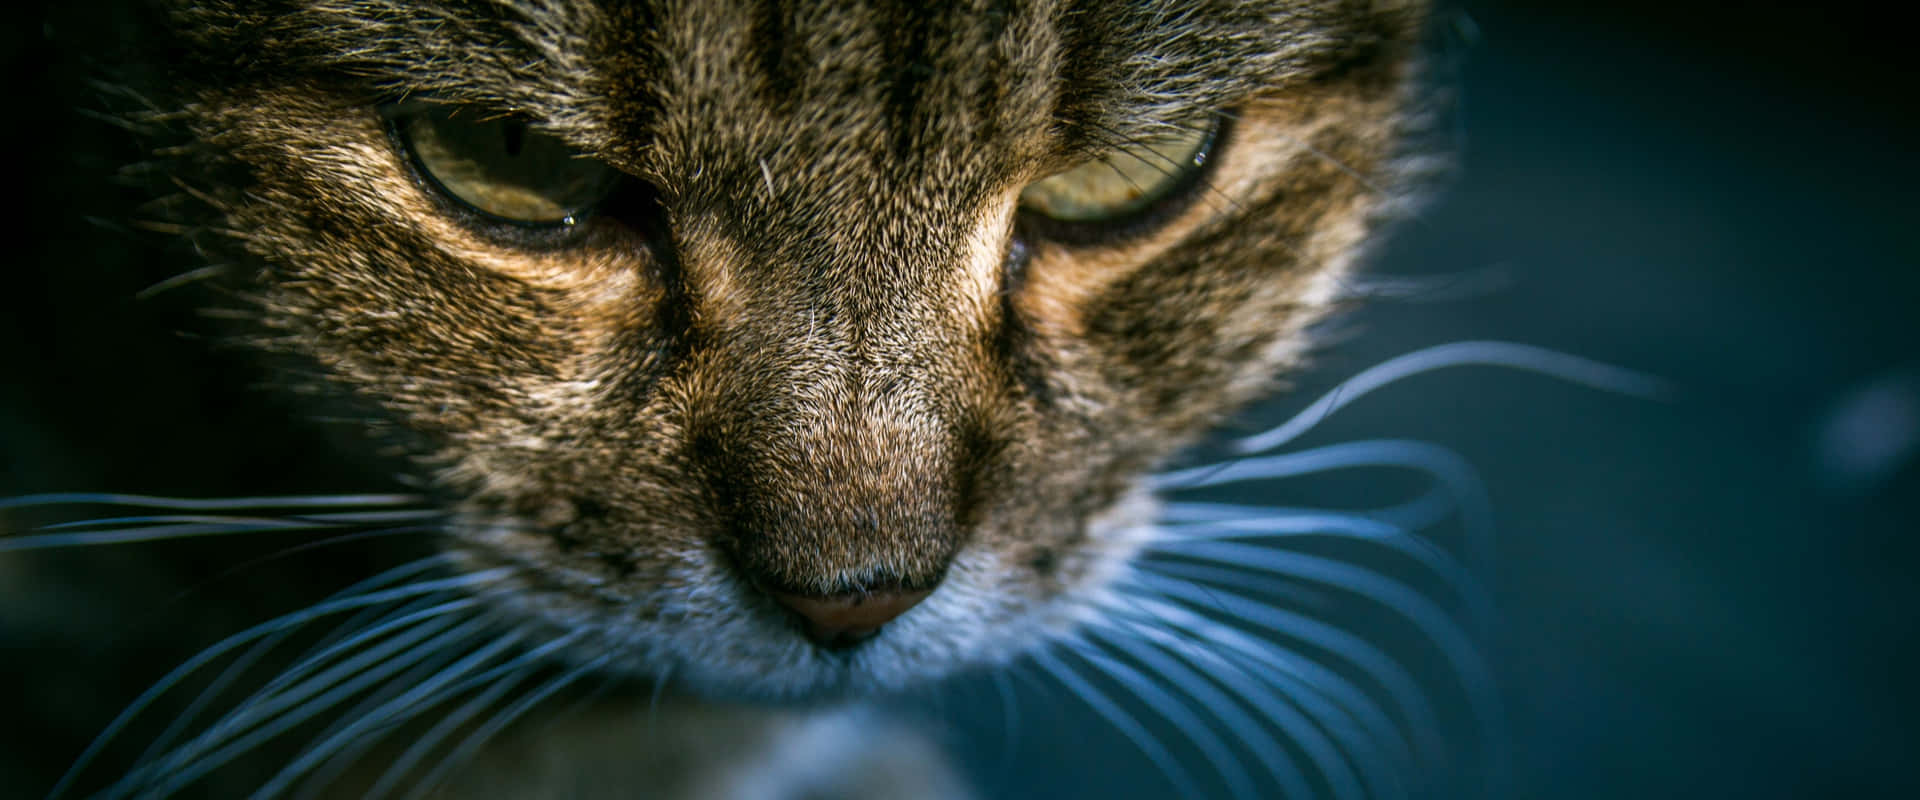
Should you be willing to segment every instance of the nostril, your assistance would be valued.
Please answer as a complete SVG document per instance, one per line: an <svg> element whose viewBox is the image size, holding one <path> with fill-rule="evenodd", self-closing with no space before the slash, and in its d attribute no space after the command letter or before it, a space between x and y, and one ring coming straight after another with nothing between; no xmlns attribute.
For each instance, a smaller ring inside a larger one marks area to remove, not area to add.
<svg viewBox="0 0 1920 800"><path fill-rule="evenodd" d="M779 603L795 613L803 620L808 638L820 646L837 649L850 647L871 637L885 624L915 606L930 594L930 590L907 590L895 589L824 596L795 594L775 591L768 593Z"/></svg>

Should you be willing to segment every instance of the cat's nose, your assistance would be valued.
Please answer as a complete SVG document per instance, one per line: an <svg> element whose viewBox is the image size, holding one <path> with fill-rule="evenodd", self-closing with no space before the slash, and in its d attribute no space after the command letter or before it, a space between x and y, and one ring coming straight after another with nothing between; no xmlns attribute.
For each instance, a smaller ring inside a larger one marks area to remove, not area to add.
<svg viewBox="0 0 1920 800"><path fill-rule="evenodd" d="M778 602L801 618L807 637L819 646L831 649L845 649L871 638L880 628L916 605L930 594L930 590L890 589L822 596L797 594L775 591L768 593Z"/></svg>

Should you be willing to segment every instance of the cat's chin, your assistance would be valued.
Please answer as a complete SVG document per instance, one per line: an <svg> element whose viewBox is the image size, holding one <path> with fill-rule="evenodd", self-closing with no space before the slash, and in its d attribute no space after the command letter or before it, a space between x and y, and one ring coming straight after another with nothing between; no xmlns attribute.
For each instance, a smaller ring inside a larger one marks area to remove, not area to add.
<svg viewBox="0 0 1920 800"><path fill-rule="evenodd" d="M1075 593L1025 602L1003 596L1000 588L971 581L1003 569L989 556L963 557L946 583L927 600L868 639L851 648L826 648L809 641L788 615L755 590L725 574L708 575L700 592L659 602L610 603L568 587L532 579L516 579L482 593L496 612L503 631L535 647L556 643L560 659L638 680L661 681L683 690L718 699L788 703L817 703L905 691L925 686L965 671L1004 663L1071 631L1090 604Z"/></svg>
<svg viewBox="0 0 1920 800"><path fill-rule="evenodd" d="M452 552L466 572L510 567L511 575L478 592L495 612L502 631L531 647L551 647L560 658L601 672L654 681L712 698L785 703L819 703L915 690L963 673L1006 664L1031 651L1071 635L1109 603L1110 583L1148 538L1154 504L1144 492L1136 492L1088 522L1089 544L1076 554L1071 578L1052 588L1008 579L1019 572L1002 554L985 549L962 550L938 590L856 646L830 649L809 641L791 615L716 559L688 558L653 579L645 590L586 571L500 555L501 551L469 541Z"/></svg>

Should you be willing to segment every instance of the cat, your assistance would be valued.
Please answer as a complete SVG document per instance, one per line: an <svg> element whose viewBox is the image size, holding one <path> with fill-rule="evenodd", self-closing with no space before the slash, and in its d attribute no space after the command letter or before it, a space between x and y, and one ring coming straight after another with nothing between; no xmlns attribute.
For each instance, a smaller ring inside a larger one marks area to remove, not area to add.
<svg viewBox="0 0 1920 800"><path fill-rule="evenodd" d="M288 499L19 498L6 511L19 520L56 500L156 508L28 544L189 534L147 527L163 509L203 512L160 521L217 532L308 527L369 536L430 530L436 551L203 652L153 693L187 714L114 775L91 746L52 790L137 796L419 789L521 796L548 790L506 754L544 740L524 723L475 761L498 728L578 683L628 684L586 707L655 709L691 733L707 715L768 732L820 723L805 710L909 692L1025 664L1084 698L1183 794L1418 794L1417 764L1439 758L1430 709L1407 673L1354 639L1287 611L1247 604L1285 577L1392 595L1316 555L1280 562L1229 540L1188 543L1182 564L1148 566L1170 518L1222 536L1260 514L1154 499L1155 488L1233 478L1231 467L1145 477L1307 361L1315 325L1353 298L1350 275L1384 220L1403 213L1429 160L1413 143L1429 122L1422 47L1431 15L1421 2L1051 4L413 2L315 2L170 4L148 50L158 69L118 90L148 106L126 118L157 142L168 197L149 210L219 267L189 274L235 309L222 332L275 371L275 383L328 414L362 421L371 437L348 446L371 471L399 470L418 491ZM941 770L908 736L876 722L838 725L835 740L874 743L877 775L900 763ZM1401 538L1415 523L1336 515L1298 519L1437 561ZM223 658L260 659L278 672L217 720L193 718L251 673L201 666ZM1167 744L1084 675L1126 683L1185 740ZM1478 685L1460 632L1414 605L1449 663ZM1345 658L1329 668L1221 621L1224 615ZM560 737L580 752L650 739L630 728ZM351 620L328 635L307 624L333 612ZM958 795L957 779L927 778L933 795ZM98 747L129 747L117 721ZM1211 734L1196 708L1243 741Z"/></svg>

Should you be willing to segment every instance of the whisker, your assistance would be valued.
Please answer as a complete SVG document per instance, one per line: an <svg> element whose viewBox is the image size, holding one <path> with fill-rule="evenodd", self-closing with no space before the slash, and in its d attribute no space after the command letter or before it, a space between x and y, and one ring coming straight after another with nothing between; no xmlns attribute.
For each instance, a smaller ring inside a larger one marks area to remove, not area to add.
<svg viewBox="0 0 1920 800"><path fill-rule="evenodd" d="M1282 795L1305 798L1311 795L1290 763L1282 768L1272 756L1277 748L1259 747L1257 743L1273 741L1261 726L1236 703L1198 673L1169 658L1145 641L1114 635L1125 629L1103 624L1088 630L1089 637L1103 642L1110 648L1135 660L1146 671L1130 670L1141 681L1136 693L1150 706L1156 706L1149 693L1168 704L1170 708L1156 710L1198 746L1227 784L1234 797L1258 797L1251 777L1216 737L1198 738L1187 726L1203 732L1210 728L1169 693L1156 688L1150 675L1164 679L1164 684L1190 698L1221 723L1258 757L1266 773L1277 785L1289 787ZM1106 659L1122 669L1129 669L1110 659ZM1221 763L1223 759L1231 763L1231 768ZM1092 654L1083 652L1083 657L1093 658Z"/></svg>
<svg viewBox="0 0 1920 800"><path fill-rule="evenodd" d="M255 798L270 798L282 792L303 774L324 762L334 762L315 776L334 773L351 763L350 757L375 744L386 735L445 699L503 676L511 676L504 683L509 686L526 676L544 653L544 649L530 652L476 674L471 674L524 639L519 633L509 633L495 639L435 674L433 678L389 699L363 715L341 720L345 724L329 730L251 796ZM312 787L325 785L316 779ZM376 796L369 791L364 797Z"/></svg>
<svg viewBox="0 0 1920 800"><path fill-rule="evenodd" d="M1253 601L1228 591L1213 592L1186 582L1162 577L1143 567L1133 571L1132 583L1144 590L1195 608L1213 608L1238 620L1243 620L1311 644L1349 663L1381 688L1407 722L1419 752L1437 754L1443 752L1437 715L1413 677L1400 665L1366 641L1321 621ZM1136 601L1152 609L1161 624L1175 623L1275 669L1292 672L1321 691L1342 698L1347 709L1385 725L1375 735L1391 737L1394 727L1356 685L1332 670L1282 648L1166 602L1137 597Z"/></svg>
<svg viewBox="0 0 1920 800"><path fill-rule="evenodd" d="M1397 519L1412 517L1439 519L1451 510L1451 502L1443 493L1429 490L1414 500L1394 505L1363 509L1337 509L1233 503L1224 502L1175 500L1162 503L1157 516L1158 520L1169 523L1204 522L1278 517L1296 514L1339 513L1372 520Z"/></svg>
<svg viewBox="0 0 1920 800"><path fill-rule="evenodd" d="M1117 582L1115 599L1127 601L1111 605L1104 624L1160 645L1200 669L1202 660L1226 667L1208 672L1278 724L1311 759L1334 791L1357 780L1341 752L1353 755L1352 768L1360 769L1370 789L1400 785L1399 775L1413 775L1414 759L1397 727L1381 707L1355 684L1273 640L1256 638L1218 622L1152 599L1161 596L1140 582L1139 567L1133 567ZM1403 796L1403 790L1376 791L1375 796ZM1328 734L1340 741L1337 747L1327 739ZM1264 692L1254 681L1271 689Z"/></svg>
<svg viewBox="0 0 1920 800"><path fill-rule="evenodd" d="M1176 608L1163 607L1174 613L1151 616L1122 615L1140 634L1152 636L1171 649L1217 661L1272 688L1271 701L1254 704L1262 713L1274 715L1275 722L1311 757L1327 780L1337 785L1347 765L1336 751L1323 744L1319 729L1338 739L1369 787L1379 788L1375 796L1400 796L1398 775L1413 774L1414 756L1396 724L1379 704L1348 680L1271 642L1260 640ZM1202 637L1208 648L1166 633L1160 628L1170 623ZM1287 711L1290 705L1306 712L1312 721L1303 721ZM1259 687L1247 687L1246 693L1257 691Z"/></svg>
<svg viewBox="0 0 1920 800"><path fill-rule="evenodd" d="M319 603L256 625L233 635L205 649L168 673L141 694L94 739L49 793L49 800L57 798L67 790L80 771L141 711L160 695L206 664L238 647L275 632L304 625L332 614L443 591L463 589L500 579L512 573L510 568L499 568L451 578L425 581L392 589L380 590ZM400 572L418 572L451 561L447 556L441 555L419 560L371 580L387 577Z"/></svg>
<svg viewBox="0 0 1920 800"><path fill-rule="evenodd" d="M155 763L161 754L171 750L175 740L198 715L229 686L298 629L287 629L262 638L236 659L190 703L175 718L154 740L134 763L139 764ZM361 611L343 625L361 629L369 617L377 615L379 607L370 607ZM430 597L408 603L387 618L410 614L431 603ZM292 679L284 672L255 695L255 699ZM324 648L345 637L341 630L337 630L315 647ZM242 706L255 701L250 698Z"/></svg>
<svg viewBox="0 0 1920 800"><path fill-rule="evenodd" d="M386 633L470 607L473 601L463 600L423 609L419 599L388 615L369 630L344 638L337 631L316 648L321 653L309 656L278 675L189 741L162 757L157 754L236 673L231 668L193 702L139 759L144 771L167 773L199 751L204 751L241 732L253 724L336 683L344 677L458 621L423 625L373 649L362 652L338 667L292 688L294 692L283 695L280 690L300 682L332 654L358 647ZM235 662L234 667L248 665L294 631L290 629L263 639ZM366 612L379 609L373 606L355 617L363 621ZM431 596L422 599L431 607Z"/></svg>
<svg viewBox="0 0 1920 800"><path fill-rule="evenodd" d="M482 746L506 726L558 691L613 661L614 653L607 653L580 665L548 681L505 708L471 734L410 792L406 800L418 800L446 779L453 769L469 761Z"/></svg>
<svg viewBox="0 0 1920 800"><path fill-rule="evenodd" d="M1349 591L1387 607L1409 621L1435 645L1459 679L1479 727L1489 742L1498 741L1498 702L1490 670L1467 635L1447 615L1422 596L1401 583L1365 569L1315 556L1228 543L1207 543L1195 555L1230 567L1161 563L1142 565L1156 572L1256 590L1261 587L1261 579L1244 571L1251 569L1318 582ZM1268 606L1260 609L1261 616L1278 617L1288 613Z"/></svg>
<svg viewBox="0 0 1920 800"><path fill-rule="evenodd" d="M1398 527L1372 519L1345 514L1321 512L1299 512L1271 518L1221 520L1160 526L1169 535L1150 539L1145 550L1180 556L1190 556L1232 564L1240 562L1208 557L1203 554L1222 546L1241 548L1282 558L1291 555L1285 551L1232 544L1224 540L1282 537L1334 537L1369 542L1414 561L1441 580L1467 606L1466 613L1471 625L1485 631L1493 622L1494 611L1491 597L1457 560L1435 544Z"/></svg>
<svg viewBox="0 0 1920 800"><path fill-rule="evenodd" d="M446 648L371 691L349 708L335 715L324 730L307 738L310 743L302 749L301 755L315 748L314 742L323 742L367 718L392 706L395 700L430 682L445 684L434 677L443 675L457 661L474 656L457 648ZM302 788L296 797L311 798L333 786L333 781L356 763L358 758L394 731L404 720L395 720L393 724L380 726L366 734L358 736L329 755L304 779ZM495 639L481 650L489 652L482 660L490 659L494 655L518 641L518 635L509 634ZM431 700L419 706L421 714L431 706Z"/></svg>
<svg viewBox="0 0 1920 800"><path fill-rule="evenodd" d="M1358 170L1305 140L1276 129L1272 134L1294 144L1309 154L1319 158L1351 178L1372 194L1385 196L1391 194L1385 188Z"/></svg>
<svg viewBox="0 0 1920 800"><path fill-rule="evenodd" d="M667 687L673 673L673 669L669 667L659 671L655 678L649 697L647 709L646 729L650 739L657 736L659 709Z"/></svg>
<svg viewBox="0 0 1920 800"><path fill-rule="evenodd" d="M1249 481L1293 477L1343 469L1375 467L1398 467L1422 472L1449 484L1469 482L1473 473L1466 463L1450 450L1425 442L1397 439L1371 439L1334 444L1290 453L1240 457L1222 463L1158 473L1149 477L1149 485L1158 490L1178 490Z"/></svg>
<svg viewBox="0 0 1920 800"><path fill-rule="evenodd" d="M1091 666L1102 670L1131 691L1136 699L1156 713L1199 750L1202 756L1227 786L1231 797L1247 799L1256 795L1251 777L1223 740L1212 732L1211 728L1183 702L1156 682L1155 677L1166 678L1190 698L1199 699L1205 692L1207 685L1196 687L1181 686L1169 676L1146 671L1095 651L1091 645L1084 643L1072 650Z"/></svg>
<svg viewBox="0 0 1920 800"><path fill-rule="evenodd" d="M367 494L267 496L200 499L112 493L44 493L0 498L0 510L46 505L112 505L185 510L234 510L280 508L307 508L351 506L407 505L425 502L425 496L413 494Z"/></svg>
<svg viewBox="0 0 1920 800"><path fill-rule="evenodd" d="M1172 522L1155 527L1172 535L1155 541L1175 541L1201 539L1267 537L1271 538L1328 535L1371 542L1406 538L1414 536L1405 529L1365 515L1301 508L1275 508L1272 515L1219 518L1185 522Z"/></svg>
<svg viewBox="0 0 1920 800"><path fill-rule="evenodd" d="M1507 264L1497 262L1482 267L1430 276L1407 276L1371 275L1347 281L1346 285L1354 299L1390 300L1403 305L1416 305L1438 303L1454 303L1462 300L1492 296L1514 284L1513 271Z"/></svg>
<svg viewBox="0 0 1920 800"><path fill-rule="evenodd" d="M288 547L254 558L228 568L215 575L181 590L168 599L167 603L177 602L208 586L264 564L322 548L389 536L438 533L444 530L438 526L404 526L338 534Z"/></svg>
<svg viewBox="0 0 1920 800"><path fill-rule="evenodd" d="M493 682L492 686L440 720L404 751L363 795L364 800L374 800L388 795L443 741L480 712L494 704L530 673L521 670L538 664L555 652L577 641L581 634L574 633L549 642L487 672L476 676L445 692L440 698L451 697L474 687Z"/></svg>
<svg viewBox="0 0 1920 800"><path fill-rule="evenodd" d="M404 628L433 620L455 612L474 608L480 604L480 598L462 597L451 601L435 604L423 609L411 610L404 608L367 628L351 635L317 648L283 672L261 689L260 694L270 694L301 680L337 657L355 650L380 637Z"/></svg>
<svg viewBox="0 0 1920 800"><path fill-rule="evenodd" d="M1018 705L1015 689L1006 670L990 670L989 674L1000 703L1001 716L1004 723L1004 736L999 761L998 773L1004 777L1012 767L1016 746L1017 734L1020 729Z"/></svg>
<svg viewBox="0 0 1920 800"><path fill-rule="evenodd" d="M1161 504L1157 517L1160 522L1175 526L1193 523L1263 520L1285 517L1336 513L1352 518L1368 520L1406 531L1422 530L1438 524L1456 509L1453 499L1444 491L1429 490L1410 501L1387 506L1361 509L1341 509L1172 500Z"/></svg>
<svg viewBox="0 0 1920 800"><path fill-rule="evenodd" d="M313 530L340 527L332 524L279 521L261 521L244 523L166 525L124 530L38 534L0 538L0 553L48 549L109 545L275 531Z"/></svg>
<svg viewBox="0 0 1920 800"><path fill-rule="evenodd" d="M216 264L202 267L178 274L153 284L133 295L136 300L147 300L178 287L219 276L228 270L228 266Z"/></svg>
<svg viewBox="0 0 1920 800"><path fill-rule="evenodd" d="M48 549L136 543L275 531L301 531L331 529L384 521L420 519L442 516L442 511L420 511L348 515L359 519L328 520L315 517L298 517L279 519L203 518L198 522L185 522L128 529L90 530L16 536L0 538L0 553ZM40 530L51 530L109 525L133 521L139 518L119 518L112 520L74 522L45 526Z"/></svg>
<svg viewBox="0 0 1920 800"><path fill-rule="evenodd" d="M1160 743L1157 739L1119 705L1067 665L1043 649L1032 654L1035 664L1053 676L1056 681L1066 687L1135 745L1161 772L1172 784L1177 797L1203 797L1192 775Z"/></svg>
<svg viewBox="0 0 1920 800"><path fill-rule="evenodd" d="M1303 435L1336 411L1375 390L1405 378L1440 369L1463 366L1497 366L1529 372L1612 393L1654 399L1670 397L1675 391L1669 382L1646 374L1540 347L1500 341L1462 341L1430 347L1387 360L1345 380L1289 420L1265 432L1244 438L1232 444L1237 453L1253 453L1275 449Z"/></svg>
<svg viewBox="0 0 1920 800"><path fill-rule="evenodd" d="M269 517L220 516L204 515L149 515L103 518L48 524L35 529L41 531L65 531L95 528L108 529L131 525L186 524L277 524L320 523L338 525L367 524L425 519L446 516L446 512L431 509L415 510L356 512L333 512L314 514L299 514Z"/></svg>
<svg viewBox="0 0 1920 800"><path fill-rule="evenodd" d="M362 796L364 800L374 800L388 796L418 764L448 737L482 711L492 706L533 672L531 661L517 660L475 678L479 682L491 681L492 685L443 717L403 752ZM325 778L316 772L313 783L315 789L325 784ZM341 752L342 757L352 755L353 750Z"/></svg>
<svg viewBox="0 0 1920 800"><path fill-rule="evenodd" d="M1465 635L1439 608L1400 581L1331 558L1224 541L1191 541L1176 553L1220 565L1154 563L1151 567L1165 574L1180 574L1261 591L1264 582L1249 572L1264 572L1272 576L1295 577L1341 589L1380 603L1416 625L1439 647L1460 652L1454 666L1478 665L1478 659L1468 655L1475 650Z"/></svg>
<svg viewBox="0 0 1920 800"><path fill-rule="evenodd" d="M426 623L305 682L296 691L261 708L242 707L229 715L233 722L222 721L202 736L210 741L188 743L194 749L179 755L158 766L166 781L156 794L168 797L222 765L323 712L333 708L359 692L456 643L471 637L487 623L470 619L464 624L445 630L460 620L454 619ZM242 730L257 721L266 723L206 755L195 754L221 741L229 727ZM284 710L288 712L264 719L248 720L248 715L257 718Z"/></svg>
<svg viewBox="0 0 1920 800"><path fill-rule="evenodd" d="M297 630L298 626L290 626L261 639L210 683L142 753L135 764L147 763L159 753L164 751L194 717L223 690L280 642ZM442 561L444 557L431 557L406 564L350 585L328 598L336 599L403 580L432 568ZM94 744L99 745L112 736L114 729L129 719L125 714L138 710L131 706ZM91 747L74 765L68 777L83 766L93 753ZM378 611L377 605L368 607L354 618L359 620ZM169 675L149 691L163 691ZM50 797L60 793L58 785Z"/></svg>
<svg viewBox="0 0 1920 800"><path fill-rule="evenodd" d="M1364 739L1352 741L1350 736L1360 731L1334 724L1352 717L1312 698L1313 692L1295 679L1291 688L1285 684L1292 678L1288 673L1268 674L1253 670L1227 656L1165 632L1143 616L1119 615L1113 620L1101 622L1119 635L1141 640L1133 649L1164 660L1149 644L1177 655L1193 669L1170 665L1162 671L1177 685L1198 685L1202 671L1275 725L1312 760L1336 797L1366 796L1358 790L1358 781L1340 751L1320 728L1340 737L1347 750L1370 765L1368 782L1371 787L1376 780L1394 784L1393 770L1374 762ZM1217 715L1232 714L1238 721L1228 722L1247 741L1266 741L1272 748L1254 748L1276 785L1283 787L1282 796L1306 798L1315 795L1295 768L1295 762L1278 742L1263 733L1264 727L1228 698L1216 697ZM1380 791L1375 796L1401 796L1403 791Z"/></svg>
<svg viewBox="0 0 1920 800"><path fill-rule="evenodd" d="M177 770L179 764L191 760L197 751L205 751L333 686L345 687L327 696L335 698L309 705L303 716L289 715L266 727L268 732L250 736L247 741L257 743L274 735L293 721L303 720L338 703L351 693L434 651L431 646L398 661L382 664L388 657L440 632L461 620L438 618L471 606L471 602L458 602L402 615L343 642L337 651L360 646L406 625L419 625L379 645L363 651L320 674L309 677L334 652L325 652L312 656L283 673L230 711L154 768L164 772ZM346 680L370 665L380 665L358 679ZM242 753L250 744L230 754Z"/></svg>
<svg viewBox="0 0 1920 800"><path fill-rule="evenodd" d="M1243 457L1216 465L1174 471L1151 476L1148 483L1157 489L1193 488L1239 482L1292 477L1344 469L1388 467L1414 470L1436 479L1447 491L1460 516L1464 534L1465 559L1471 571L1482 576L1492 576L1493 528L1491 503L1477 474L1457 453L1430 443L1389 438L1340 443L1291 453Z"/></svg>
<svg viewBox="0 0 1920 800"><path fill-rule="evenodd" d="M234 661L203 689L147 747L133 763L138 764L148 763L167 750L201 712L229 686L298 629L297 627L279 631L258 641ZM172 603L211 583L260 563L299 552L346 541L425 530L425 528L400 528L346 534L286 549L226 570L221 574L177 594L167 602ZM381 610L377 605L364 609L339 626L314 647L324 647L343 637L346 631L360 629ZM335 593L332 597L337 598L368 588L401 579L411 573L403 566ZM426 598L405 605L387 618L420 609L432 601Z"/></svg>

